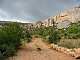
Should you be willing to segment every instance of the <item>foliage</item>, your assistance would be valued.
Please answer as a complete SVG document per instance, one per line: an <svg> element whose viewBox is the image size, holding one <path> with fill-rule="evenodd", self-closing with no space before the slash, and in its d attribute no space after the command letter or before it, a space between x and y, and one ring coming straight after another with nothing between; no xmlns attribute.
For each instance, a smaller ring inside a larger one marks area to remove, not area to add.
<svg viewBox="0 0 80 60"><path fill-rule="evenodd" d="M26 38L25 37L29 38L30 36L28 32L25 32L28 34L24 34L23 31L23 27L22 29L18 23L9 23L5 25L1 28L0 29L0 55L1 53L0 58L1 56L6 57L12 56L16 53L14 52L17 52L18 49L21 44L22 39Z"/></svg>
<svg viewBox="0 0 80 60"><path fill-rule="evenodd" d="M33 35L37 35L43 37L41 38L45 38L45 40L46 40L50 43L57 43L59 41L60 37L58 31L55 31L57 30L52 27L41 27L39 28L35 28L33 31Z"/></svg>
<svg viewBox="0 0 80 60"><path fill-rule="evenodd" d="M80 22L76 23L72 23L68 28L59 30L61 37L65 37L64 38L63 40L62 38L58 44L64 47L71 48L80 48Z"/></svg>
<svg viewBox="0 0 80 60"><path fill-rule="evenodd" d="M39 35L43 37L45 37L49 35L50 35L52 28L53 27L43 27L39 28L34 28L34 30L32 32L33 35Z"/></svg>
<svg viewBox="0 0 80 60"><path fill-rule="evenodd" d="M66 28L65 29L63 28L63 29L57 29L53 27L40 27L40 28L36 28L33 30L33 35L38 35L38 36L40 35L40 36L42 36L43 38L47 38L45 40L47 40L49 43L55 43L56 44L59 43L61 39L64 39L65 40L65 39L70 39L69 41L65 41L64 43L61 43L62 46L65 46L69 48L79 47L79 44L76 43L80 41L77 40L77 42L75 41L75 43L71 43L74 42L74 39L79 39L80 38L80 22L77 23L71 23L71 25L68 28ZM69 45L70 43L71 45ZM62 38L60 39L60 38ZM71 42L71 41L73 41ZM76 44L76 45L75 45Z"/></svg>
<svg viewBox="0 0 80 60"><path fill-rule="evenodd" d="M72 25L66 29L64 35L66 38L71 39L75 39L80 38L80 23L72 23L74 24L70 24Z"/></svg>
<svg viewBox="0 0 80 60"><path fill-rule="evenodd" d="M58 44L56 43L60 41L60 37L58 31L53 31L50 35L48 39L48 42Z"/></svg>

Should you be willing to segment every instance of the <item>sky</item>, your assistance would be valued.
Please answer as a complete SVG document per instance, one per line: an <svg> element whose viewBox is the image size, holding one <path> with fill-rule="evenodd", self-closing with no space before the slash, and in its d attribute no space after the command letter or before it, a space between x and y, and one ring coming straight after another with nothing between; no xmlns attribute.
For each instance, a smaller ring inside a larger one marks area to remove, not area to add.
<svg viewBox="0 0 80 60"><path fill-rule="evenodd" d="M0 21L8 21L6 20L11 21L26 22L34 22L39 20L43 20L51 16L55 16L56 15L62 11L64 11L64 10L72 7L76 5L80 4L80 0L0 0Z"/></svg>

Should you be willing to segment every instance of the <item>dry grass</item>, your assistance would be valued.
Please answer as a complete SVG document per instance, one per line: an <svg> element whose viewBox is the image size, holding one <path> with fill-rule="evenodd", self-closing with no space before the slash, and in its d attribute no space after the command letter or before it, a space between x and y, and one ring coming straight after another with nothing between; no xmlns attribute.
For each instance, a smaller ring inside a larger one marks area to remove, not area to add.
<svg viewBox="0 0 80 60"><path fill-rule="evenodd" d="M58 45L69 48L80 48L80 39L62 39L58 44Z"/></svg>

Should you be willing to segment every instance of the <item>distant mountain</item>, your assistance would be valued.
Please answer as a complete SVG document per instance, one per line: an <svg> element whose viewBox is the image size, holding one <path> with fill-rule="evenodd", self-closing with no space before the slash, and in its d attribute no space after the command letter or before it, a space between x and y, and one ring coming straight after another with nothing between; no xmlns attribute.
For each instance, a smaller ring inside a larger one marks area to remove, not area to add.
<svg viewBox="0 0 80 60"><path fill-rule="evenodd" d="M12 21L0 21L0 24L10 23Z"/></svg>
<svg viewBox="0 0 80 60"><path fill-rule="evenodd" d="M66 10L58 15L53 17L54 19L57 23L60 22L67 20L73 23L80 21L80 6L76 6L76 7Z"/></svg>
<svg viewBox="0 0 80 60"><path fill-rule="evenodd" d="M3 24L10 23L14 21L0 21L0 25ZM28 23L24 22L26 23L21 22L17 22L17 23L27 25L27 24L31 24L33 23Z"/></svg>
<svg viewBox="0 0 80 60"><path fill-rule="evenodd" d="M69 27L70 23L75 23L79 21L80 21L80 5L75 7L74 7L70 9L64 11L60 13L56 16L52 16L47 19L46 19L42 21L42 25L47 26L45 27L52 26L53 26L53 20L56 24L58 29L66 28ZM39 22L39 24L40 24L40 23Z"/></svg>
<svg viewBox="0 0 80 60"><path fill-rule="evenodd" d="M58 15L53 17L54 20L57 24L58 22L57 26L59 29L68 27L70 24L71 23L76 23L80 21L80 5L75 7L74 7L70 9L66 10ZM67 22L66 23L66 21L67 21Z"/></svg>

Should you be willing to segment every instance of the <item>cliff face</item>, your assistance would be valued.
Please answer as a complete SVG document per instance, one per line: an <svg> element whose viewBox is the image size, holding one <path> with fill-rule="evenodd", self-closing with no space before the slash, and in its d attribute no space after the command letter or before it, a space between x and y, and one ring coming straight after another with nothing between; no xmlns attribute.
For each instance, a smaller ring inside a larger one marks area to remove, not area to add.
<svg viewBox="0 0 80 60"><path fill-rule="evenodd" d="M80 21L80 7L74 7L74 8L67 10L63 12L57 16L55 16L53 17L56 23L65 21L66 20L67 20L73 23Z"/></svg>
<svg viewBox="0 0 80 60"><path fill-rule="evenodd" d="M73 8L63 11L65 12L63 12L61 13L56 16L49 17L49 18L42 21L41 22L43 23L39 24L41 23L37 24L36 25L40 26L38 25L47 27L52 26L53 26L53 22L55 22L58 29L66 28L69 27L70 23L75 23L79 21L80 21L80 6L78 6Z"/></svg>

